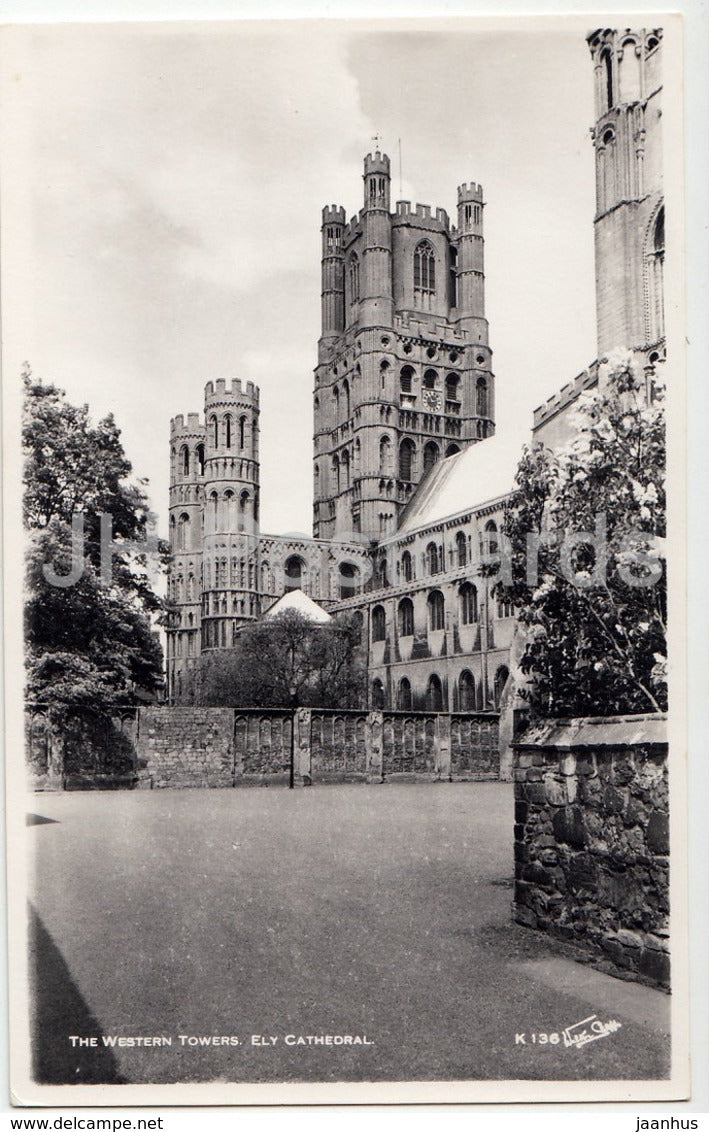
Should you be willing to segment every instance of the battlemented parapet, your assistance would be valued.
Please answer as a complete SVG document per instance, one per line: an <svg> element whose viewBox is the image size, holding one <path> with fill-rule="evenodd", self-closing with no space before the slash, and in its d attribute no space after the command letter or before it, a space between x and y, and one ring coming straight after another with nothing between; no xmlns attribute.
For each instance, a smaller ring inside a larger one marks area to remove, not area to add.
<svg viewBox="0 0 709 1132"><path fill-rule="evenodd" d="M259 388L252 381L247 381L244 388L241 379L216 379L216 381L208 381L205 386L205 399L207 403L231 397L250 400L258 404L260 395Z"/></svg>
<svg viewBox="0 0 709 1132"><path fill-rule="evenodd" d="M458 203L460 204L470 201L482 203L483 199L483 189L481 184L474 182L460 184L457 189Z"/></svg>

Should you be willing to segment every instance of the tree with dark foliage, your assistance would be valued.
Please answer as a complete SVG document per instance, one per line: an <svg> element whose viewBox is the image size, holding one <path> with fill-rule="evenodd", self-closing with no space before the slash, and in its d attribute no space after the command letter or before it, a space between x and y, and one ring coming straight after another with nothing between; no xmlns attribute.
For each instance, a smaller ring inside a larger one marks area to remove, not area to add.
<svg viewBox="0 0 709 1132"><path fill-rule="evenodd" d="M365 698L365 671L357 652L357 628L351 619L344 618L328 624L315 624L295 610L287 610L271 619L267 618L242 630L234 647L228 651L216 652L202 658L195 695L197 703L212 706L265 707L311 706L324 707L360 707Z"/></svg>
<svg viewBox="0 0 709 1132"><path fill-rule="evenodd" d="M162 608L150 582L146 542L152 519L143 482L128 481L132 470L121 445L120 432L111 414L93 427L86 407L71 406L61 389L40 383L27 369L24 375L23 445L24 457L24 518L28 536L25 623L28 699L57 707L83 706L106 710L135 701L136 693L153 694L162 683L162 652L150 618ZM101 517L113 541L110 576L101 570ZM164 543L156 545L158 557L164 562L168 549ZM56 584L73 570L77 578L70 584ZM73 548L71 540L83 531L83 541Z"/></svg>

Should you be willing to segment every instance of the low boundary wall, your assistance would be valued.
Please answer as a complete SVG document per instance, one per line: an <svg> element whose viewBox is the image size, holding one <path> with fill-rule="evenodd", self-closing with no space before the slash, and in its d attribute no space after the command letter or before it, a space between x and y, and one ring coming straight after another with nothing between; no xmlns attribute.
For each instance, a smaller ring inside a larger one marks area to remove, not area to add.
<svg viewBox="0 0 709 1132"><path fill-rule="evenodd" d="M512 917L520 923L575 942L611 960L614 964L664 987L670 984L669 929L669 822L666 717L655 715L551 721L533 724L514 745L515 813L515 893Z"/></svg>
<svg viewBox="0 0 709 1132"><path fill-rule="evenodd" d="M250 709L143 706L123 722L93 714L86 722L79 715L70 728L51 726L42 712L28 713L27 750L30 773L37 789L130 787L149 788L186 787L220 787L289 781L292 741L294 774L297 784L333 781L382 781L393 778L462 780L500 778L498 713L470 713L402 712L310 709Z"/></svg>

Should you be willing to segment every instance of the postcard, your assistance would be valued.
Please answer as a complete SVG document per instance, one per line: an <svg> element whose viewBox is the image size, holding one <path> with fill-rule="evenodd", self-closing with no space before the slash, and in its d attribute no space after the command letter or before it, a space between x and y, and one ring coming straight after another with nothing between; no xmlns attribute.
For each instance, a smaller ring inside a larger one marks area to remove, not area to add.
<svg viewBox="0 0 709 1132"><path fill-rule="evenodd" d="M665 1100L688 1096L684 535L684 365L681 16L637 11L632 16L39 24L3 27L1 177L7 751L12 1098L16 1106Z"/></svg>

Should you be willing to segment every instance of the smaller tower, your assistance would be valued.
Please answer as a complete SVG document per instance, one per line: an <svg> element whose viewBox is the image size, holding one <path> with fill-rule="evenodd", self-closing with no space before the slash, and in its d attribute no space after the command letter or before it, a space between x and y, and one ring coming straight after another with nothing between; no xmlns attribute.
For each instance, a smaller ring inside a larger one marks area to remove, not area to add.
<svg viewBox="0 0 709 1132"><path fill-rule="evenodd" d="M171 701L180 700L189 693L190 671L200 653L200 600L202 569L202 507L206 449L205 442L205 428L198 414L190 413L186 422L182 414L170 421L170 478L169 521L171 560L168 593L171 609L166 630L168 695Z"/></svg>
<svg viewBox="0 0 709 1132"><path fill-rule="evenodd" d="M322 258L321 262L322 280L322 330L321 339L330 339L335 338L344 331L344 259L343 236L346 220L344 208L334 205L323 207L322 216Z"/></svg>
<svg viewBox="0 0 709 1132"><path fill-rule="evenodd" d="M258 441L259 391L251 381L243 388L240 380L218 380L205 386L206 461L204 483L204 556L202 598L202 650L232 646L238 624L258 616L259 453Z"/></svg>
<svg viewBox="0 0 709 1132"><path fill-rule="evenodd" d="M368 153L364 162L364 206L361 216L362 231L358 325L360 329L367 327L387 327L391 325L393 314L392 289L392 225L390 211L390 163L388 155L376 151L374 155Z"/></svg>
<svg viewBox="0 0 709 1132"><path fill-rule="evenodd" d="M483 195L481 186L473 182L458 186L457 274L457 309L459 323L473 341L487 343L487 326L484 309L484 250L483 227Z"/></svg>

